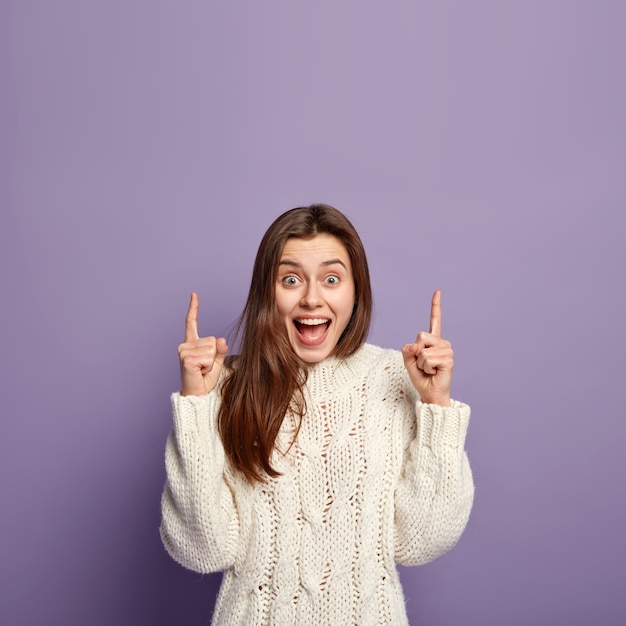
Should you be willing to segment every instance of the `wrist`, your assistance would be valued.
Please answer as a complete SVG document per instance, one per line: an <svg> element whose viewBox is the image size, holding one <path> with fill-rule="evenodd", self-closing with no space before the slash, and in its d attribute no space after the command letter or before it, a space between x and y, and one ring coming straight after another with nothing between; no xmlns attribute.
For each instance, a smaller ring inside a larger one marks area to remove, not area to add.
<svg viewBox="0 0 626 626"><path fill-rule="evenodd" d="M180 395L184 397L185 396L201 396L208 395L208 390L203 386L202 388L184 387L181 390Z"/></svg>
<svg viewBox="0 0 626 626"><path fill-rule="evenodd" d="M451 399L449 395L442 397L441 396L437 397L430 397L425 395L421 397L422 403L435 405L447 408L451 407Z"/></svg>

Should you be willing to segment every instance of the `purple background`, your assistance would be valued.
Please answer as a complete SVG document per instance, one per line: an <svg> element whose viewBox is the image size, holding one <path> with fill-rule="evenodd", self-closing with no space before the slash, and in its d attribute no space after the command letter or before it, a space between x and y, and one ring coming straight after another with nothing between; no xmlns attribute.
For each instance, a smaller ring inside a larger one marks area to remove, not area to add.
<svg viewBox="0 0 626 626"><path fill-rule="evenodd" d="M2 373L0 623L10 625L52 624L101 626L207 624L220 578L186 572L167 557L158 538L165 438L170 427L168 394L178 386L177 354L190 289L201 293L201 332L225 334L244 303L255 249L268 223L286 208L318 201L332 203L349 215L364 238L372 268L376 309L371 342L398 348L427 326L432 290L443 289L444 334L454 342L457 364L453 394L474 407L468 448L478 488L469 528L454 551L431 565L401 570L412 624L481 626L625 624L626 493L623 455L626 433L623 388L626 111L626 3L609 1L377 2L87 2L4 1L0 4L1 316Z"/></svg>

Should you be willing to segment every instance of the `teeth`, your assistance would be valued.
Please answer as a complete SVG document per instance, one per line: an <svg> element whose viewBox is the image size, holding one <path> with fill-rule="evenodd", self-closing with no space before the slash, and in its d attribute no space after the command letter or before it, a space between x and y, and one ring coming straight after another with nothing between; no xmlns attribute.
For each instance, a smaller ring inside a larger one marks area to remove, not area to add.
<svg viewBox="0 0 626 626"><path fill-rule="evenodd" d="M313 326L316 325L326 324L328 321L328 319L316 318L318 319L300 319L296 321L300 324Z"/></svg>

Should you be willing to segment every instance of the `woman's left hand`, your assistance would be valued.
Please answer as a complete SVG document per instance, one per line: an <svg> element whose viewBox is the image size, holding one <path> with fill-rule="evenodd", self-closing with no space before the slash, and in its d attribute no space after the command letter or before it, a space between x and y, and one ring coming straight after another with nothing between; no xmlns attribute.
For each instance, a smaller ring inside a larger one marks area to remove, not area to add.
<svg viewBox="0 0 626 626"><path fill-rule="evenodd" d="M417 336L415 343L403 345L402 352L405 366L413 384L421 398L422 402L444 406L450 406L450 392L454 362L454 355L450 342L441 338L441 293L438 289L433 295L431 307L430 326L430 332L420 332Z"/></svg>

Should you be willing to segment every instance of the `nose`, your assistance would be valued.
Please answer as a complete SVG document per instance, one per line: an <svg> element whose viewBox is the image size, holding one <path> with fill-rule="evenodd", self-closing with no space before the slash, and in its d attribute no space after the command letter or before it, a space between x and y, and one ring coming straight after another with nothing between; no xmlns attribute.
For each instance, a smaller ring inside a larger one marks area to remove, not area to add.
<svg viewBox="0 0 626 626"><path fill-rule="evenodd" d="M308 308L314 308L322 305L322 297L319 290L319 287L315 281L307 283L307 285L301 301L301 306Z"/></svg>

